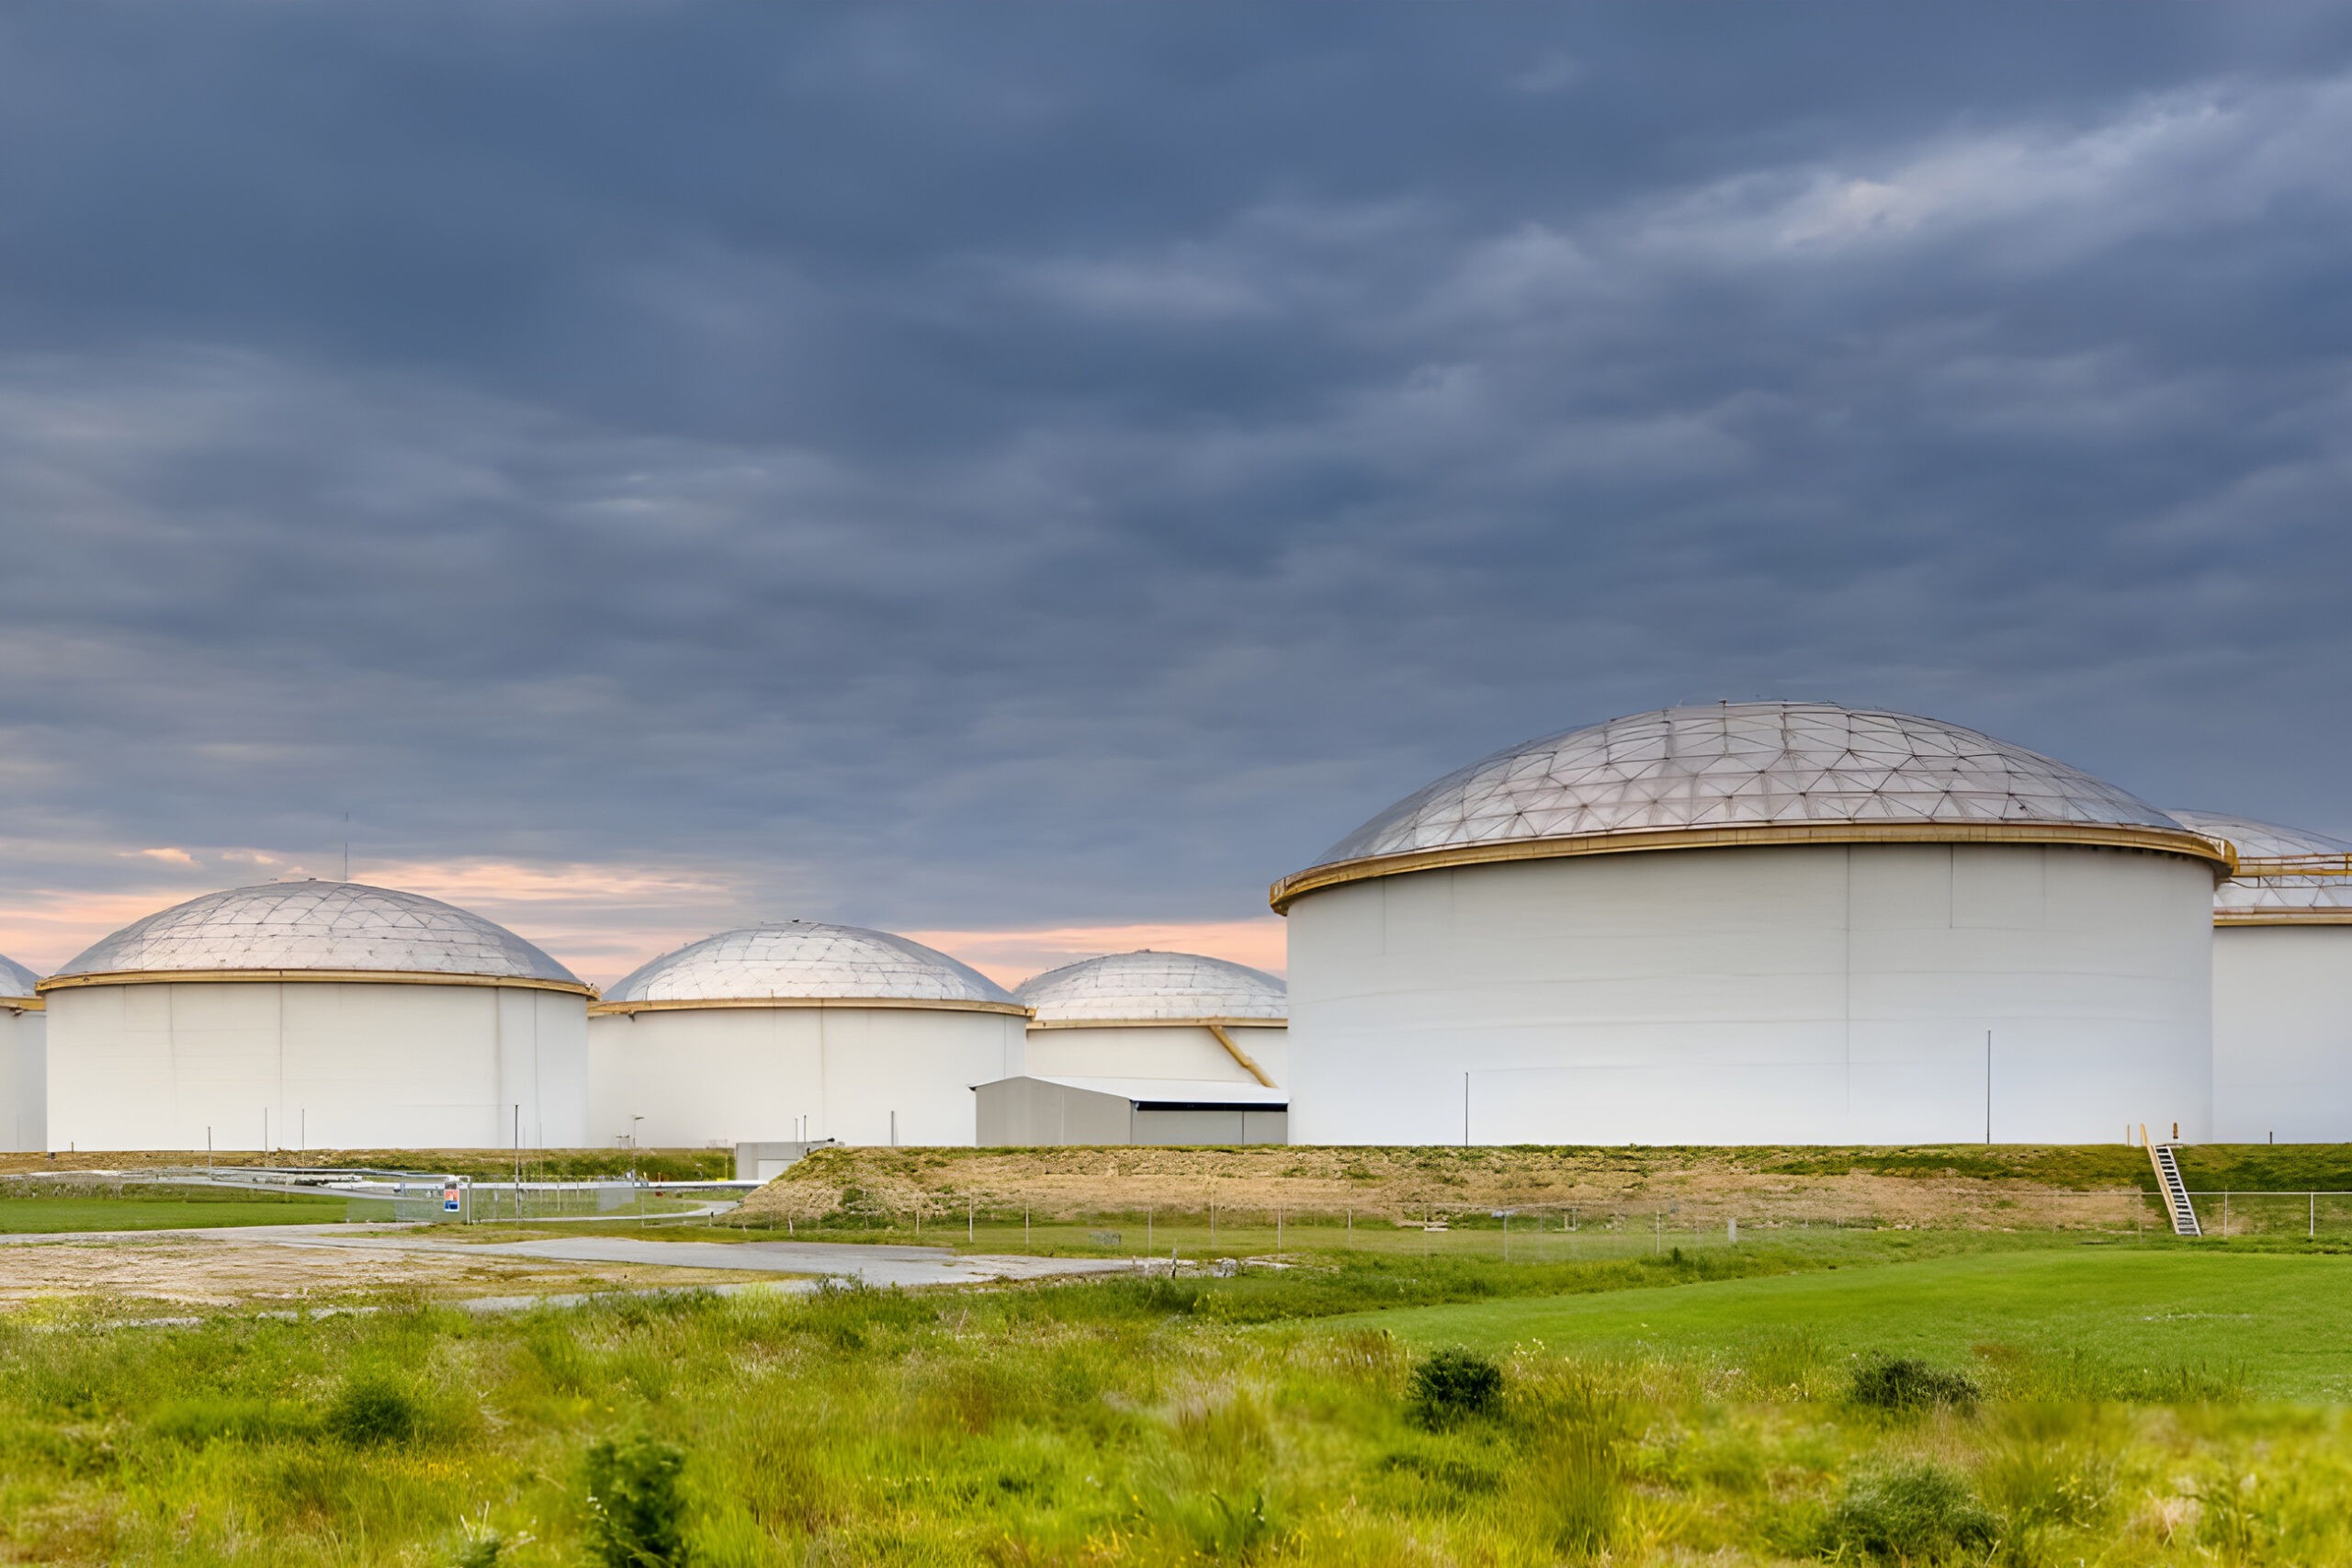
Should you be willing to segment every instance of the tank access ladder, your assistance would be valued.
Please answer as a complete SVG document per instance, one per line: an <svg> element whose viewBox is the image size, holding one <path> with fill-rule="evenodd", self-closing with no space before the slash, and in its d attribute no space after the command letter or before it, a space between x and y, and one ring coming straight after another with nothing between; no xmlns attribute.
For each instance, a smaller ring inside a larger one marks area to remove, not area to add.
<svg viewBox="0 0 2352 1568"><path fill-rule="evenodd" d="M2146 1142L2143 1129L2143 1135L2177 1235L2201 1237L2201 1226L2182 1179L2172 1145Z"/></svg>

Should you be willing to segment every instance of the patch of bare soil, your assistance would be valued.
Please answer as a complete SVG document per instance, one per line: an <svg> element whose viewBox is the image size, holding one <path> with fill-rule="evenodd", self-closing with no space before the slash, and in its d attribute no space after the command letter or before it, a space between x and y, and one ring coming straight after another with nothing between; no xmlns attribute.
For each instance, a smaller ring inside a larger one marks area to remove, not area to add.
<svg viewBox="0 0 2352 1568"><path fill-rule="evenodd" d="M1904 1227L2132 1228L2146 1212L2141 1192L2111 1179L2086 1191L1971 1152L1939 1161L1939 1151L1838 1151L1310 1147L1163 1148L1125 1146L1012 1150L820 1149L749 1198L737 1214L746 1221L813 1221L845 1212L890 1218L1027 1206L1040 1218L1074 1219L1152 1206L1182 1212L1262 1210L1383 1217L1406 1223L1500 1209L1643 1214L1663 1207L1690 1221L1866 1223ZM2104 1160L2082 1174L2106 1176Z"/></svg>
<svg viewBox="0 0 2352 1568"><path fill-rule="evenodd" d="M213 1307L342 1304L392 1293L439 1301L685 1285L701 1286L775 1276L721 1270L540 1261L535 1259L284 1246L229 1241L196 1235L129 1235L119 1237L24 1241L0 1246L0 1311L61 1302L121 1303L150 1303Z"/></svg>

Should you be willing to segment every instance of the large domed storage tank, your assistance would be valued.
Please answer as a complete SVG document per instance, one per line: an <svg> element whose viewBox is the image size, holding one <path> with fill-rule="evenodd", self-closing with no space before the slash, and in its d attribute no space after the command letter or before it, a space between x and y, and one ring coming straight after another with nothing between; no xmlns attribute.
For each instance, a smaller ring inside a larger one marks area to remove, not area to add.
<svg viewBox="0 0 2352 1568"><path fill-rule="evenodd" d="M850 1145L973 1145L975 1138L974 1085L1019 1073L1027 1011L996 983L944 953L890 932L793 920L721 932L648 963L612 987L594 1010L591 1026L593 1118L599 1138L674 1146L831 1139Z"/></svg>
<svg viewBox="0 0 2352 1568"><path fill-rule="evenodd" d="M1094 957L1050 970L1023 982L1012 995L1033 1012L1026 1040L1029 1075L1252 1082L1270 1087L1283 1083L1286 1070L1287 992L1282 979L1255 968L1202 954L1143 951Z"/></svg>
<svg viewBox="0 0 2352 1568"><path fill-rule="evenodd" d="M310 880L237 888L206 896L146 917L95 944L40 984L49 1016L50 1145L57 1149L216 1149L577 1147L586 1139L586 986L532 943L481 917L420 895L352 883Z"/></svg>
<svg viewBox="0 0 2352 1568"><path fill-rule="evenodd" d="M38 976L0 954L0 1147L12 1152L38 1152L45 1149L46 1111L45 1016L37 990Z"/></svg>
<svg viewBox="0 0 2352 1568"><path fill-rule="evenodd" d="M2202 1139L2211 1122L2211 899L2228 852L2128 794L2056 761L1935 719L1804 703L1744 703L1648 712L1513 747L1438 781L1380 815L1272 891L1290 920L1292 1141L1309 1144L1845 1144L2121 1141L2129 1125Z"/></svg>
<svg viewBox="0 0 2352 1568"><path fill-rule="evenodd" d="M2218 886L2213 903L2214 1134L2217 1142L2352 1142L2352 842L2279 825L2202 811L2174 811L2182 823L2231 843L2237 854L2237 874Z"/></svg>

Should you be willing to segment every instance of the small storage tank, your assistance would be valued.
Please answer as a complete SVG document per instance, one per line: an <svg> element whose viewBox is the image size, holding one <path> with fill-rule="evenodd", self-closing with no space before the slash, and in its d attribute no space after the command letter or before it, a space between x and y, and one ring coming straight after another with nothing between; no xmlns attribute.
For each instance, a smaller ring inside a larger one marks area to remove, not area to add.
<svg viewBox="0 0 2352 1568"><path fill-rule="evenodd" d="M1035 1015L1027 1029L1027 1071L1033 1075L1131 1079L1175 1079L1247 1082L1271 1088L1282 1084L1287 1066L1287 991L1281 978L1245 965L1204 955L1148 950L1091 958L1038 975L1018 987L1012 996Z"/></svg>
<svg viewBox="0 0 2352 1568"><path fill-rule="evenodd" d="M2137 1123L2201 1140L2211 1124L2211 894L2228 852L2121 789L2026 749L1937 719L1813 703L1736 703L1639 714L1514 746L1439 780L1383 812L1272 891L1290 930L1290 1138L1301 1144L1625 1144L1681 1145L2119 1142Z"/></svg>
<svg viewBox="0 0 2352 1568"><path fill-rule="evenodd" d="M38 977L30 971L0 954L0 1139L6 1140L0 1146L13 1152L39 1152L46 1149L46 1072L44 1005L37 994Z"/></svg>
<svg viewBox="0 0 2352 1568"><path fill-rule="evenodd" d="M975 1138L974 1086L1021 1072L1026 1010L996 983L944 953L889 932L819 922L787 921L721 932L651 961L613 986L592 1012L592 1112L599 1139L667 1147L831 1139L849 1145L973 1145Z"/></svg>
<svg viewBox="0 0 2352 1568"><path fill-rule="evenodd" d="M2218 886L2213 902L2213 1063L2216 1140L2225 1142L2339 1143L2352 1141L2352 842L2277 824L2205 811L2174 811L2177 820L2231 844L2238 856L2236 874Z"/></svg>
<svg viewBox="0 0 2352 1568"><path fill-rule="evenodd" d="M481 917L421 895L352 883L308 880L228 889L159 911L102 940L40 984L49 1016L49 1135L52 1149L111 1150L578 1147L586 1140L586 986L533 944Z"/></svg>

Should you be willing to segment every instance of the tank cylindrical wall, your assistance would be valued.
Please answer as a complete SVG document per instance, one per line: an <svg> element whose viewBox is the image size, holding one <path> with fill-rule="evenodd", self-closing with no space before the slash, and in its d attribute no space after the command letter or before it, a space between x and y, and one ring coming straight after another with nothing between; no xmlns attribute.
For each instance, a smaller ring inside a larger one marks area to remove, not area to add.
<svg viewBox="0 0 2352 1568"><path fill-rule="evenodd" d="M12 1152L40 1152L46 1149L46 1088L45 1017L40 1010L0 1007L0 1147Z"/></svg>
<svg viewBox="0 0 2352 1568"><path fill-rule="evenodd" d="M2215 1140L2224 1142L2335 1143L2352 1141L2352 925L2229 925L2213 933Z"/></svg>
<svg viewBox="0 0 2352 1568"><path fill-rule="evenodd" d="M519 987L352 982L151 982L62 989L48 994L50 1135L52 1148L201 1150L224 1149L512 1147L519 1131L524 1147L580 1147L587 1142L585 998L578 994Z"/></svg>
<svg viewBox="0 0 2352 1568"><path fill-rule="evenodd" d="M2200 1140L2212 1120L2211 869L2165 853L2064 847L1926 844L1813 846L1640 852L1468 866L1347 883L1305 896L1290 908L1292 1139L1302 1144L1881 1144L1982 1141L2010 1142L2120 1142L2129 1123Z"/></svg>
<svg viewBox="0 0 2352 1568"><path fill-rule="evenodd" d="M686 1146L808 1138L878 1146L898 1144L970 1146L976 1140L975 1085L1021 1074L1025 1019L1011 1013L912 1008L782 1007L650 1010L591 1019L591 1121L600 1141L633 1136L640 1146Z"/></svg>
<svg viewBox="0 0 2352 1568"><path fill-rule="evenodd" d="M1204 1025L1108 1025L1029 1029L1025 1069L1030 1076L1189 1079L1256 1082ZM1277 1084L1283 1082L1287 1066L1286 1031L1283 1027L1226 1025L1226 1033Z"/></svg>

